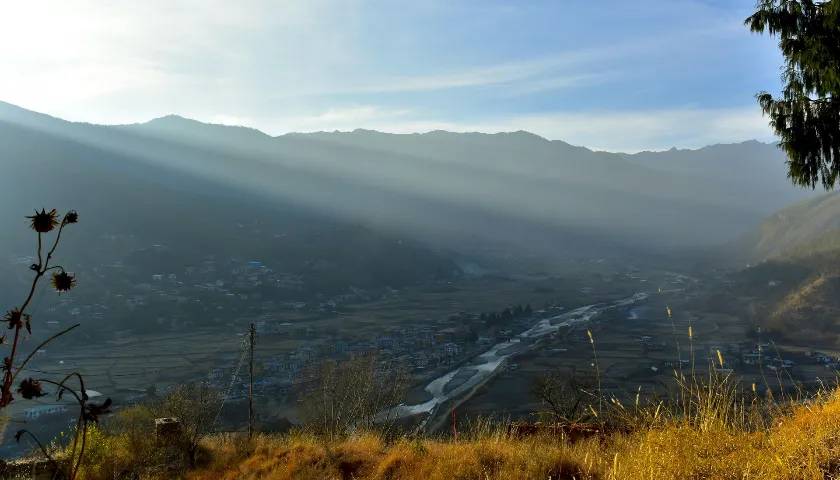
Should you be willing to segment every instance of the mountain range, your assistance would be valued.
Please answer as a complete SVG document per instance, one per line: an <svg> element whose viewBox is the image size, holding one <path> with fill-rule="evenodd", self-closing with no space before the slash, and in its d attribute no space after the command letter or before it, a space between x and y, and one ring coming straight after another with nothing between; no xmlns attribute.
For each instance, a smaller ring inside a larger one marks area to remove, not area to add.
<svg viewBox="0 0 840 480"><path fill-rule="evenodd" d="M464 263L527 259L534 265L567 259L626 258L704 250L732 253L755 266L744 273L762 285L783 280L769 297L764 324L779 331L791 331L793 324L807 317L840 340L840 325L828 328L840 306L832 293L840 283L840 205L840 195L821 195L794 187L786 178L785 157L776 146L752 141L696 149L627 154L594 151L521 131L495 134L436 131L420 134L391 134L374 131L295 133L272 136L251 128L209 124L173 115L135 124L110 126L71 122L0 102L0 188L4 193L0 216L7 223L0 248L15 265L5 264L10 272L19 270L19 259L32 254L32 235L25 227L25 215L40 207L80 210L83 221L61 249L77 265L127 264L124 274L137 282L147 282L150 272L178 271L211 258L239 262L258 260L301 281L295 296L336 294L355 288L371 289L449 280L463 274ZM0 286L7 293L18 277L0 274Z"/></svg>
<svg viewBox="0 0 840 480"><path fill-rule="evenodd" d="M4 219L42 205L73 205L105 223L109 232L160 219L140 231L164 237L199 231L214 221L226 225L246 222L252 214L282 211L289 216L285 230L299 230L311 218L322 218L437 249L472 252L493 248L553 257L593 256L623 248L652 251L663 248L702 247L727 242L749 231L774 211L811 195L785 180L785 156L774 146L753 141L698 149L628 154L599 152L523 132L493 134L437 132L400 135L363 130L271 136L250 128L207 124L172 115L133 125L107 126L69 122L0 102L0 134L4 143L2 187L10 200L0 207ZM200 237L225 236L217 231Z"/></svg>

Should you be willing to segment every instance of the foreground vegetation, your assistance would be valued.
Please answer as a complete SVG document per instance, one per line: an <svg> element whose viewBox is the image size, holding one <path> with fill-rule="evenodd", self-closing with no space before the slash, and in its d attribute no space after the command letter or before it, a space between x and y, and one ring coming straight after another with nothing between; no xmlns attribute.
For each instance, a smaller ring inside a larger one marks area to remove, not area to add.
<svg viewBox="0 0 840 480"><path fill-rule="evenodd" d="M502 431L489 432L459 441L402 439L389 443L374 435L362 435L327 444L309 435L263 436L254 440L251 453L243 456L236 439L225 437L210 438L207 445L214 457L211 465L186 475L192 479L322 479L326 478L421 479L679 479L694 478L737 479L755 478L802 479L833 478L840 470L840 398L835 397L822 404L799 409L767 430L755 432L722 428L703 430L679 421L627 434L615 434L571 442L548 435L517 438Z"/></svg>
<svg viewBox="0 0 840 480"><path fill-rule="evenodd" d="M123 410L103 425L90 427L89 448L78 477L92 480L120 478L243 479L650 479L714 478L719 479L825 479L840 476L840 389L827 389L807 398L779 400L739 391L737 383L713 375L709 381L681 383L679 395L673 401L627 406L612 398L599 414L590 405L595 420L585 424L557 422L520 426L504 422L475 421L456 438L385 434L372 431L329 436L304 430L283 434L260 434L249 440L240 434L210 434L198 437L188 423L184 440L155 438L150 420L156 413L143 406Z"/></svg>

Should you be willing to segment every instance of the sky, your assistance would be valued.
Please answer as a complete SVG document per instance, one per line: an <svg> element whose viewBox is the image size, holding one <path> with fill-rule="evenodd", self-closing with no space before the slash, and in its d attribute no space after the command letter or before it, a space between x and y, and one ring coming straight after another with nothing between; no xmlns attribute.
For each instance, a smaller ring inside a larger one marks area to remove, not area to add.
<svg viewBox="0 0 840 480"><path fill-rule="evenodd" d="M751 34L742 22L754 10L754 0L506 0L365 1L361 0L188 1L0 0L0 100L74 121L113 124L141 122L172 113L207 122L249 126L273 135L294 132L370 129L400 133L444 130L489 132L526 130L551 139L602 150L633 152L753 140L775 140L753 97L759 90L778 91L781 58L773 38Z"/></svg>

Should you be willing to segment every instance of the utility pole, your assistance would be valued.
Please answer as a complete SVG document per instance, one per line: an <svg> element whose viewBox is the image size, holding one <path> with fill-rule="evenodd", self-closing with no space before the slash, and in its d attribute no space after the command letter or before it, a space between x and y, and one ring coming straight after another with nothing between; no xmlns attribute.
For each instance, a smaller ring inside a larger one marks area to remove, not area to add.
<svg viewBox="0 0 840 480"><path fill-rule="evenodd" d="M249 332L249 379L248 402L248 436L249 440L252 438L254 430L254 417L253 396L254 362L254 349L256 332L254 323L251 322Z"/></svg>

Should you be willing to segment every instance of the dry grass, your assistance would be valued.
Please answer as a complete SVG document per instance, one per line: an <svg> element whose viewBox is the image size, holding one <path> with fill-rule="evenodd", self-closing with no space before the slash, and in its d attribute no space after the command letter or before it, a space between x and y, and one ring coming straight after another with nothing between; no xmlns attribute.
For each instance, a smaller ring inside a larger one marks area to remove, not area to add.
<svg viewBox="0 0 840 480"><path fill-rule="evenodd" d="M480 435L465 435L465 439L457 442L442 439L400 440L388 443L375 435L367 434L327 443L312 435L258 436L246 452L240 439L222 436L209 439L206 446L212 454L211 464L185 474L190 480L382 479L430 480L439 479L834 479L840 472L840 393L832 392L773 417L768 427L759 429L735 427L722 421L702 422L674 417L631 433L615 433L602 438L591 438L571 443L561 438L544 436L514 438L499 430L489 431L485 428Z"/></svg>
<svg viewBox="0 0 840 480"><path fill-rule="evenodd" d="M554 478L597 478L598 458L589 454L598 448L598 442L594 440L572 444L535 438L518 440L496 437L457 442L438 440L416 440L402 439L387 444L376 435L363 435L326 445L314 436L296 435L290 437L260 436L254 442L254 452L242 459L227 457L229 464L220 456L211 467L189 473L188 478L193 480L216 479L363 479L425 479ZM214 439L213 451L230 452L232 448L229 439Z"/></svg>

